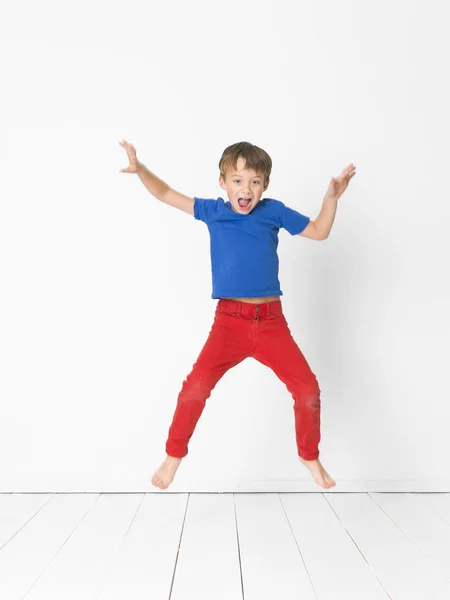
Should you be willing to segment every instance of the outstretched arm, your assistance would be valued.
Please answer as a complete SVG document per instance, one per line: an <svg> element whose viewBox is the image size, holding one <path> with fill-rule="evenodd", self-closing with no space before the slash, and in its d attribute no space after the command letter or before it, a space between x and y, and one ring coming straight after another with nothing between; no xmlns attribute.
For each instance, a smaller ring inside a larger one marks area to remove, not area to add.
<svg viewBox="0 0 450 600"><path fill-rule="evenodd" d="M120 172L137 174L142 182L151 194L159 200L167 204L190 214L194 216L194 199L184 195L174 190L165 182L159 178L153 173L142 163L136 158L136 151L133 145L123 140L120 144L126 150L129 161L129 165L126 169L121 169Z"/></svg>
<svg viewBox="0 0 450 600"><path fill-rule="evenodd" d="M342 172L337 178L332 177L328 189L324 198L321 210L315 221L310 221L305 229L298 235L317 240L323 240L327 238L333 225L337 207L337 201L346 189L350 180L356 173L356 168L351 162Z"/></svg>

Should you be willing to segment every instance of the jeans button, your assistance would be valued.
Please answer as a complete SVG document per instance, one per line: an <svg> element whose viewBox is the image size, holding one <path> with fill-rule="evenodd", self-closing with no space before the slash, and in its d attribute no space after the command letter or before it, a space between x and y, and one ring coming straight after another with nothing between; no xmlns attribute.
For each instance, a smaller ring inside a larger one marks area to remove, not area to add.
<svg viewBox="0 0 450 600"><path fill-rule="evenodd" d="M258 305L255 309L256 311L260 311L260 307Z"/></svg>

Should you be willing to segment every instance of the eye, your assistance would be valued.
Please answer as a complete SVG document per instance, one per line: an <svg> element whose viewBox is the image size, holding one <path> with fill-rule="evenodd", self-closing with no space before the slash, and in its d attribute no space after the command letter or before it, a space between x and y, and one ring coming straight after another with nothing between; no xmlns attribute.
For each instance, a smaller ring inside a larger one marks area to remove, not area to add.
<svg viewBox="0 0 450 600"><path fill-rule="evenodd" d="M256 184L260 183L259 180L254 180L253 183L258 183ZM241 180L233 180L233 182L237 183Z"/></svg>

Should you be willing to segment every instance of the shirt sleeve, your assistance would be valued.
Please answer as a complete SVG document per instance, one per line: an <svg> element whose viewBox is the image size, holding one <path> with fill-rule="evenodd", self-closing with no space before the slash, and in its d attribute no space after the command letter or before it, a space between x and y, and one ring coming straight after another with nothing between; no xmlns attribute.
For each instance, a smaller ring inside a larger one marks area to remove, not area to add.
<svg viewBox="0 0 450 600"><path fill-rule="evenodd" d="M208 223L212 221L218 213L219 207L219 201L216 199L207 199L196 197L194 197L194 218L203 222Z"/></svg>
<svg viewBox="0 0 450 600"><path fill-rule="evenodd" d="M279 201L279 216L281 227L285 229L292 235L297 235L303 231L306 227L310 221L310 217L304 215L298 211L287 206L283 202Z"/></svg>

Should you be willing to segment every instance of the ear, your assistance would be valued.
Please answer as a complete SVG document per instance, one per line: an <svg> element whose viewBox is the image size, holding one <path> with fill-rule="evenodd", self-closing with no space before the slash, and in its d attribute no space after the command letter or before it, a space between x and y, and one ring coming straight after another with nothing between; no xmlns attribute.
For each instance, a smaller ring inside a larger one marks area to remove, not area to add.
<svg viewBox="0 0 450 600"><path fill-rule="evenodd" d="M225 183L222 175L220 175L219 180L219 184L221 188L226 189Z"/></svg>
<svg viewBox="0 0 450 600"><path fill-rule="evenodd" d="M265 183L264 190L262 191L265 191L268 187L270 182L270 178L268 178Z"/></svg>

